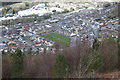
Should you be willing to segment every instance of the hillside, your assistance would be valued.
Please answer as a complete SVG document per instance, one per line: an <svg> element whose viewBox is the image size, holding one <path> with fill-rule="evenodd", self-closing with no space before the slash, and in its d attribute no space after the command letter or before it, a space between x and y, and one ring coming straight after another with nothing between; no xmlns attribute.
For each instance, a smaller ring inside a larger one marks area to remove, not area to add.
<svg viewBox="0 0 120 80"><path fill-rule="evenodd" d="M100 44L97 51L94 52L93 49L95 50L98 48L90 48L89 44L90 43L85 41L80 43L81 42L77 42L78 44L77 46L70 48L65 49L67 50L57 52L53 54L51 53L46 53L46 52L39 54L41 53L35 53L29 52L29 54L26 53L23 60L24 64L17 64L20 62L16 62L19 60L14 60L15 63L12 62L15 57L11 57L15 54L5 53L5 51L2 59L3 63L2 67L3 71L2 74L3 78L8 78L13 77L10 75L14 75L16 74L11 71L16 69L12 68L15 66L13 64L15 64L23 66L23 70L22 73L25 73L20 77L27 78L50 78L57 77L51 73L53 73L53 72L61 78L63 78L59 76L62 72L60 71L63 71L65 66L63 65L67 65L68 66L67 68L68 72L63 76L66 78L116 78L120 77L118 75L119 72L114 72L118 70L118 58L117 53L118 49L116 41L114 41L109 39L101 42L100 43ZM65 59L65 64L63 60L63 62L59 62L59 56L61 55L63 56L62 60ZM93 46L97 47L99 43L95 43ZM20 75L16 75L16 77L18 76ZM58 63L55 62L58 61ZM20 69L18 68L16 67L17 69ZM53 71L56 70L55 72ZM61 70L58 70L59 69ZM20 74L21 76L21 73Z"/></svg>

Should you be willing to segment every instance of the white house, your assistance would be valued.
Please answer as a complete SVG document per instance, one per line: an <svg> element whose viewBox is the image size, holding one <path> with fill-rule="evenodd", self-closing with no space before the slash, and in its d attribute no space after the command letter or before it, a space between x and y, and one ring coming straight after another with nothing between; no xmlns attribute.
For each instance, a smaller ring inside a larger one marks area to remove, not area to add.
<svg viewBox="0 0 120 80"><path fill-rule="evenodd" d="M48 25L44 25L48 28L53 27L49 25Z"/></svg>

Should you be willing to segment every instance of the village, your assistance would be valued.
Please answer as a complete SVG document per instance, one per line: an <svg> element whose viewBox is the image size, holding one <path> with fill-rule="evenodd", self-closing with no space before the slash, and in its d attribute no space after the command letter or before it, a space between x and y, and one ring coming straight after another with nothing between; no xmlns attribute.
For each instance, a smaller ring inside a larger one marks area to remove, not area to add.
<svg viewBox="0 0 120 80"><path fill-rule="evenodd" d="M118 32L119 22L117 17L111 17L110 13L115 6L115 4L111 4L111 5L106 7L100 6L98 7L97 5L93 7L84 8L75 10L74 11L63 14L60 14L56 16L53 15L52 18L44 20L40 22L21 23L13 25L10 26L12 27L6 26L4 25L0 26L0 34L2 34L0 38L0 51L8 52L13 52L18 48L22 49L21 50L21 51L26 52L30 51L33 52L41 52L39 53L45 52L45 51L49 53L50 52L54 53L56 50L57 49L53 46L58 43L60 45L68 47L72 47L76 45L76 41L78 40L82 41L87 40L89 40L92 46L94 39L99 39L97 40L101 41L109 37L116 39L118 38ZM22 11L18 13L22 15L23 15ZM61 40L62 38L66 40ZM48 35L51 34L51 36ZM65 43L67 45L64 45ZM62 48L59 49L62 50ZM24 14L26 14L25 12ZM63 42L64 44L62 44Z"/></svg>

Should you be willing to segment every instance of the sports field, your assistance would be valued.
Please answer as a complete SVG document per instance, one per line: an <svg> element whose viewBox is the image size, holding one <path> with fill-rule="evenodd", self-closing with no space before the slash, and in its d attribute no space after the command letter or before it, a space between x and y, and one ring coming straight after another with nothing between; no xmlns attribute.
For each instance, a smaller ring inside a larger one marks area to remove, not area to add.
<svg viewBox="0 0 120 80"><path fill-rule="evenodd" d="M61 45L68 46L69 46L70 42L70 38L64 36L59 34L53 33L52 33L45 35L41 35L41 37L43 37L49 40L54 41L59 44Z"/></svg>

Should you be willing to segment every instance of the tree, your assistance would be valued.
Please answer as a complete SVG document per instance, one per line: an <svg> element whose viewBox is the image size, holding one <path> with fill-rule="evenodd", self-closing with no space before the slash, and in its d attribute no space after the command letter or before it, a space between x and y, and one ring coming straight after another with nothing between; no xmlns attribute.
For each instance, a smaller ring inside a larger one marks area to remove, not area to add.
<svg viewBox="0 0 120 80"><path fill-rule="evenodd" d="M99 43L97 39L95 39L93 43L93 47L92 45L93 50L98 50L99 46Z"/></svg>
<svg viewBox="0 0 120 80"><path fill-rule="evenodd" d="M48 6L48 2L46 2L44 3L47 8Z"/></svg>
<svg viewBox="0 0 120 80"><path fill-rule="evenodd" d="M53 72L53 76L57 78L63 78L67 75L68 71L67 68L68 70L68 64L64 56L65 55L60 54L62 55L57 56L56 61Z"/></svg>
<svg viewBox="0 0 120 80"><path fill-rule="evenodd" d="M99 43L97 39L95 39L93 43L93 44L92 48L93 46L92 55L91 53L93 61L91 65L90 64L90 69L95 70L100 70L103 66L103 60L101 55L98 51L99 47Z"/></svg>
<svg viewBox="0 0 120 80"><path fill-rule="evenodd" d="M3 49L2 54L2 55L6 55L5 51Z"/></svg>
<svg viewBox="0 0 120 80"><path fill-rule="evenodd" d="M23 62L24 56L22 52L20 51L22 50L17 49L13 55L12 53L12 78L21 78L23 74L22 72L23 68Z"/></svg>
<svg viewBox="0 0 120 80"><path fill-rule="evenodd" d="M51 11L54 12L56 12L56 10Z"/></svg>
<svg viewBox="0 0 120 80"><path fill-rule="evenodd" d="M44 20L45 19L47 19L51 18L51 14L47 14L43 15Z"/></svg>
<svg viewBox="0 0 120 80"><path fill-rule="evenodd" d="M91 70L93 70L98 71L102 69L103 65L103 60L101 55L99 55L101 54L97 52L99 51L94 50L92 53L92 57L93 61L89 68Z"/></svg>
<svg viewBox="0 0 120 80"><path fill-rule="evenodd" d="M70 11L67 9L63 9L65 10L61 13L66 13Z"/></svg>
<svg viewBox="0 0 120 80"><path fill-rule="evenodd" d="M14 9L12 10L12 14L15 14L16 13Z"/></svg>
<svg viewBox="0 0 120 80"><path fill-rule="evenodd" d="M71 7L70 10L70 11L74 11L75 9Z"/></svg>
<svg viewBox="0 0 120 80"><path fill-rule="evenodd" d="M29 3L27 2L25 2L25 5L28 9L29 7Z"/></svg>
<svg viewBox="0 0 120 80"><path fill-rule="evenodd" d="M57 4L56 7L60 8L60 6L61 5Z"/></svg>
<svg viewBox="0 0 120 80"><path fill-rule="evenodd" d="M2 15L3 17L6 13L7 15L7 8L3 8L2 11Z"/></svg>

